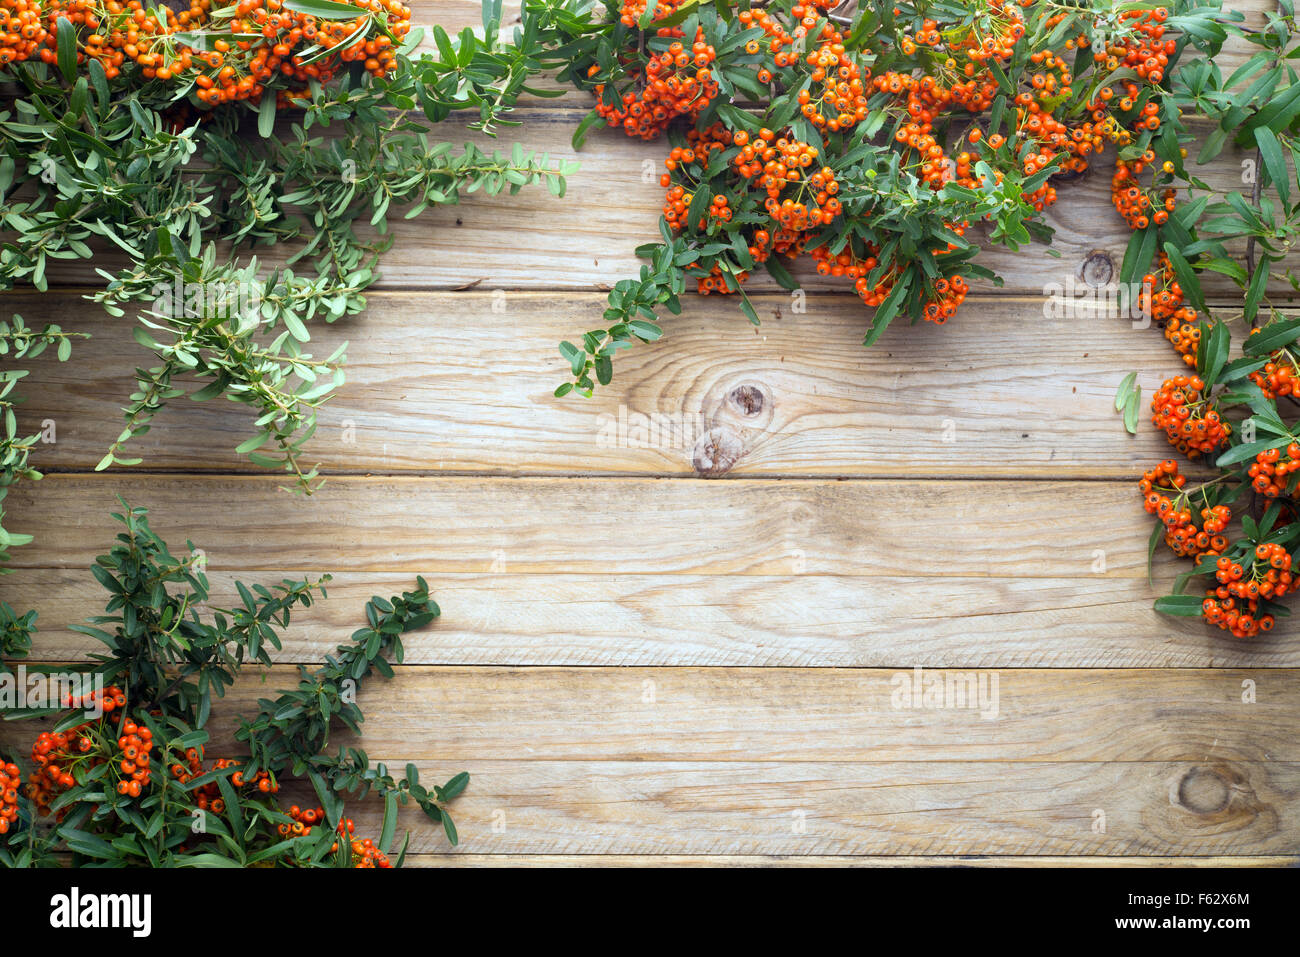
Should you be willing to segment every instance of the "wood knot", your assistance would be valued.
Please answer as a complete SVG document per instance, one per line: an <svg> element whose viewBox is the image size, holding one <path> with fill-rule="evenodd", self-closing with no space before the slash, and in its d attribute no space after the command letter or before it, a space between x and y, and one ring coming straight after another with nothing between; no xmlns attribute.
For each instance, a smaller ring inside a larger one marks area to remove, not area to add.
<svg viewBox="0 0 1300 957"><path fill-rule="evenodd" d="M726 428L714 427L702 434L695 444L692 456L692 466L699 475L710 478L722 476L728 472L742 456L744 451L741 441L733 432Z"/></svg>
<svg viewBox="0 0 1300 957"><path fill-rule="evenodd" d="M1102 250L1094 250L1087 255L1080 267L1079 272L1080 277L1086 285L1096 288L1107 286L1115 277L1115 268L1113 260L1109 253Z"/></svg>
<svg viewBox="0 0 1300 957"><path fill-rule="evenodd" d="M766 402L764 394L760 387L750 384L743 384L731 390L728 396L728 403L743 416L751 417L759 415L763 410Z"/></svg>
<svg viewBox="0 0 1300 957"><path fill-rule="evenodd" d="M1194 814L1209 815L1217 813L1225 809L1231 800L1232 792L1232 785L1222 774L1212 769L1193 767L1177 783L1176 798L1178 804Z"/></svg>

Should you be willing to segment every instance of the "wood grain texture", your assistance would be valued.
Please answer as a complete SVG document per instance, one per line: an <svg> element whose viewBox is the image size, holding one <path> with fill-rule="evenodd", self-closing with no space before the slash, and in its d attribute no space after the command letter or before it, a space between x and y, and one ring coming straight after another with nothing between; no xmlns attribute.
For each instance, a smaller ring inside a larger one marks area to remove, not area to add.
<svg viewBox="0 0 1300 957"><path fill-rule="evenodd" d="M469 769L472 786L454 805L462 842L457 854L908 855L1286 855L1294 832L1300 774L1292 725L1300 687L1300 673L1289 671L1261 677L1252 705L1239 698L1243 673L1026 670L1002 674L997 715L989 719L965 708L898 708L889 672L726 669L454 669L405 666L390 683L370 682L361 693L370 714L363 743L374 760L416 763L426 780ZM265 683L242 680L214 712L212 753L226 753L235 713L250 713L257 699L296 674L276 668ZM417 853L446 851L438 832L414 813L403 815ZM364 831L377 827L377 811L368 800L349 810ZM17 745L26 729L4 724L0 744Z"/></svg>
<svg viewBox="0 0 1300 957"><path fill-rule="evenodd" d="M1126 435L1112 399L1125 371L1139 368L1145 396L1182 368L1160 331L1112 318L1048 319L1041 301L1001 298L970 302L969 312L946 326L899 324L870 350L859 344L870 321L857 297L821 293L809 295L804 312L792 312L788 296L755 296L764 324L756 331L729 301L701 299L666 325L666 337L620 356L614 384L590 400L551 394L568 373L556 345L599 324L604 299L596 294L382 293L359 318L313 328L312 353L324 356L348 342L347 383L325 407L307 454L328 473L352 471L536 474L767 475L1092 478L1136 476L1172 451L1163 436L1143 420L1137 437ZM90 470L118 435L135 368L151 360L147 351L73 293L13 296L10 306L33 322L38 315L92 336L66 364L42 355L23 386L28 399L19 409L20 433L31 434L53 421L56 442L40 446L33 459L43 468ZM227 401L196 403L179 398L158 416L156 429L132 444L147 468L260 471L233 451L253 430L250 409Z"/></svg>
<svg viewBox="0 0 1300 957"><path fill-rule="evenodd" d="M391 680L368 678L357 699L367 715L363 737L340 729L332 742L435 767L485 761L553 762L856 763L988 762L997 764L1174 762L1248 764L1300 762L1293 717L1300 706L1300 670L997 669L984 671L778 668L562 668L436 667L405 664ZM298 683L297 667L280 663L262 675L246 674L213 709L211 753L234 753L237 716L256 714L259 700ZM0 737L16 745L31 734L23 724L0 724ZM910 695L917 682L938 682L934 698Z"/></svg>
<svg viewBox="0 0 1300 957"><path fill-rule="evenodd" d="M495 564L513 573L619 575L816 575L987 579L1110 577L1145 580L1148 519L1128 483L1078 482L803 480L501 479L458 477L433 481L415 477L339 477L310 499L283 492L273 477L140 476L131 481L102 476L52 476L14 488L6 505L18 517L14 530L34 533L42 545L14 551L14 567L83 568L112 542L119 526L108 516L120 492L154 512L151 523L164 538L180 543L188 537L206 550L213 571L267 569L279 572L401 571L408 574L491 573ZM1097 548L1105 551L1105 569L1093 572Z"/></svg>
<svg viewBox="0 0 1300 957"><path fill-rule="evenodd" d="M951 579L806 575L620 575L518 573L507 571L475 575L436 572L429 581L444 614L434 629L411 637L406 647L409 663L467 665L887 667L1269 668L1300 666L1300 636L1286 621L1260 641L1240 642L1197 622L1163 617L1151 610L1154 593L1144 579L1094 578ZM103 610L104 598L83 569L21 569L0 582L0 594L16 608L36 608L40 614L36 653L49 660L73 660L99 646L67 627ZM315 662L359 626L364 602L376 593L388 597L412 586L414 573L341 573L329 587L329 599L295 616L280 660ZM216 608L235 603L234 579L270 583L311 570L300 566L278 570L210 571ZM219 551L207 552L213 562L229 560Z"/></svg>
<svg viewBox="0 0 1300 957"><path fill-rule="evenodd" d="M405 757L423 768L486 761L602 761L843 763L988 762L1003 764L1070 762L1300 763L1293 718L1300 708L1300 671L1084 669L927 670L767 668L551 668L431 667L404 665L392 680L368 679L357 700L368 715L362 739L341 730L335 744L358 744L371 753ZM212 716L213 753L223 753L233 744L234 716L256 713L258 700L298 681L296 668L283 665L237 682ZM911 695L930 681L937 682L933 699Z"/></svg>
<svg viewBox="0 0 1300 957"><path fill-rule="evenodd" d="M9 506L41 545L14 552L20 571L5 581L6 593L42 612L49 656L76 655L88 645L60 628L97 610L84 570L113 541L115 492L151 509L155 530L176 544L188 538L203 548L221 600L231 597L232 580L343 574L332 600L308 614L290 640L313 655L353 628L366 597L407 588L416 573L429 576L447 613L422 660L431 663L885 666L1288 666L1300 663L1299 639L1285 625L1257 641L1237 642L1195 620L1167 619L1150 609L1156 590L1146 583L1145 518L1127 484L1076 482L731 481L619 479L336 479L310 501L281 492L272 479L148 476L123 489L113 477L48 476L42 483L15 488ZM1179 565L1162 556L1155 573L1165 588ZM636 535L626 534L628 516L635 516Z"/></svg>
<svg viewBox="0 0 1300 957"><path fill-rule="evenodd" d="M908 762L669 762L639 761L475 761L421 768L423 780L468 770L472 782L454 805L462 854L902 855L1221 856L1293 855L1300 811L1300 766L1293 763L1165 762L1101 763ZM400 817L400 826L412 829L411 851L447 853L446 839L415 810ZM377 831L380 816L374 807L358 805L357 828ZM402 760L402 755L370 751L373 760Z"/></svg>

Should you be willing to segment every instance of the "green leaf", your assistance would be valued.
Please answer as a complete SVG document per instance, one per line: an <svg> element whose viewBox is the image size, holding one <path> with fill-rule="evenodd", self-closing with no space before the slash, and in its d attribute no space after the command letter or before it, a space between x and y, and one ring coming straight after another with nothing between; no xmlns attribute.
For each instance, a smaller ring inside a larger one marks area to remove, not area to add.
<svg viewBox="0 0 1300 957"><path fill-rule="evenodd" d="M1154 602L1154 609L1159 612L1173 616L1192 617L1200 617L1203 613L1203 598L1187 595L1162 596Z"/></svg>
<svg viewBox="0 0 1300 957"><path fill-rule="evenodd" d="M320 773L314 770L309 770L308 774L318 799L325 810L327 819L332 827L337 827L342 816L343 806L337 795L328 785Z"/></svg>
<svg viewBox="0 0 1300 957"><path fill-rule="evenodd" d="M559 345L559 350L564 357L570 364L572 373L576 376L581 374L585 367L587 353L583 350L579 349L569 341L562 341Z"/></svg>
<svg viewBox="0 0 1300 957"><path fill-rule="evenodd" d="M385 854L389 853L394 839L396 827L398 803L397 794L391 790L384 794L384 811L379 842L379 848Z"/></svg>
<svg viewBox="0 0 1300 957"><path fill-rule="evenodd" d="M1214 385L1228 358L1231 340L1230 334L1225 322L1215 321L1203 336L1197 352L1197 364L1198 370L1207 387Z"/></svg>
<svg viewBox="0 0 1300 957"><path fill-rule="evenodd" d="M271 433L267 431L262 431L248 439L236 447L236 453L240 455L246 455L266 444L271 439Z"/></svg>
<svg viewBox="0 0 1300 957"><path fill-rule="evenodd" d="M263 93L258 109L258 133L263 138L269 138L272 134L275 122L277 97L273 91L268 90Z"/></svg>
<svg viewBox="0 0 1300 957"><path fill-rule="evenodd" d="M106 107L110 99L110 93L106 73L101 62L96 58L91 58L88 62L88 71L100 108Z"/></svg>
<svg viewBox="0 0 1300 957"><path fill-rule="evenodd" d="M1255 139L1265 169L1283 203L1289 205L1290 178L1288 169L1281 145L1273 131L1267 127L1260 127L1254 131Z"/></svg>
<svg viewBox="0 0 1300 957"><path fill-rule="evenodd" d="M644 320L634 319L627 323L629 330L638 338L645 342L654 342L663 336L662 330L657 324Z"/></svg>
<svg viewBox="0 0 1300 957"><path fill-rule="evenodd" d="M102 838L71 827L62 828L59 832L63 837L69 849L76 853L86 856L104 859L118 858L118 854L110 843Z"/></svg>
<svg viewBox="0 0 1300 957"><path fill-rule="evenodd" d="M1253 459L1261 452L1289 444L1292 439L1289 435L1267 440L1263 440L1234 446L1219 456L1215 463L1217 468L1224 468L1249 459Z"/></svg>
<svg viewBox="0 0 1300 957"><path fill-rule="evenodd" d="M904 278L900 278L897 282L884 302L877 308L871 329L864 338L863 345L868 347L874 344L883 333L899 310L903 297L907 294L908 284Z"/></svg>
<svg viewBox="0 0 1300 957"><path fill-rule="evenodd" d="M1126 296L1131 295L1127 290L1132 289L1150 269L1154 259L1158 245L1158 229L1153 225L1143 230L1134 232L1130 238L1122 264L1120 277L1121 289Z"/></svg>
<svg viewBox="0 0 1300 957"><path fill-rule="evenodd" d="M1272 321L1262 327L1261 331L1247 338L1242 351L1248 356L1264 356L1294 343L1300 336L1300 317Z"/></svg>
<svg viewBox="0 0 1300 957"><path fill-rule="evenodd" d="M1208 311L1204 297L1198 277L1180 251L1173 243L1165 242L1163 248L1175 273L1184 294L1199 312L1204 313Z"/></svg>
<svg viewBox="0 0 1300 957"><path fill-rule="evenodd" d="M1153 587L1153 573L1154 557L1159 543L1162 539L1164 535L1165 529L1161 522L1156 522L1154 526L1148 542L1147 557L1147 574L1148 586Z"/></svg>
<svg viewBox="0 0 1300 957"><path fill-rule="evenodd" d="M686 213L687 228L694 229L709 211L712 199L709 189L701 184L695 191Z"/></svg>
<svg viewBox="0 0 1300 957"><path fill-rule="evenodd" d="M1127 434L1136 435L1139 415L1141 406L1141 392L1140 387L1130 396L1123 411L1123 421Z"/></svg>
<svg viewBox="0 0 1300 957"><path fill-rule="evenodd" d="M450 801L462 793L468 785L471 776L466 772L461 772L448 781L441 789L441 796L443 801Z"/></svg>
<svg viewBox="0 0 1300 957"><path fill-rule="evenodd" d="M286 310L281 313L281 318L285 327L297 342L308 342L310 339L310 334L299 317L289 310Z"/></svg>
<svg viewBox="0 0 1300 957"><path fill-rule="evenodd" d="M65 17L60 16L57 21L56 33L57 55L57 63L59 70L66 82L73 83L76 77L77 55L77 38L75 26Z"/></svg>
<svg viewBox="0 0 1300 957"><path fill-rule="evenodd" d="M1243 318L1248 323L1253 323L1258 312L1258 307L1266 291L1271 261L1266 255L1261 257L1247 290L1243 307Z"/></svg>
<svg viewBox="0 0 1300 957"><path fill-rule="evenodd" d="M359 16L368 15L368 11L353 5L332 0L283 0L283 7L301 13L321 19L351 21Z"/></svg>
<svg viewBox="0 0 1300 957"><path fill-rule="evenodd" d="M793 278L776 256L770 256L764 263L766 269L776 282L783 288L790 291L800 288L800 284Z"/></svg>
<svg viewBox="0 0 1300 957"><path fill-rule="evenodd" d="M1135 386L1138 373L1134 371L1125 376L1121 382L1117 390L1115 402L1115 407L1116 411L1122 411L1128 402L1128 398Z"/></svg>

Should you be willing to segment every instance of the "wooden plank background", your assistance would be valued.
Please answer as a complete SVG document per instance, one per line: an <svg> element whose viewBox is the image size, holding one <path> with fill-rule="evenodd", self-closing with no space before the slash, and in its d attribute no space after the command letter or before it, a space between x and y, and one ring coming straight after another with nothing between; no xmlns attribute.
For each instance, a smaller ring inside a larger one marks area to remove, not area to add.
<svg viewBox="0 0 1300 957"><path fill-rule="evenodd" d="M411 641L395 680L365 689L367 751L378 760L416 762L427 780L470 770L473 783L454 806L461 847L409 814L417 865L727 865L1280 864L1300 861L1300 631L1290 624L1249 643L1150 611L1179 565L1161 556L1153 588L1146 576L1147 521L1133 483L1168 450L1149 429L1127 437L1111 405L1118 380L1135 369L1147 393L1179 366L1159 332L1113 318L1046 318L1044 288L1071 278L1102 285L1117 272L1128 232L1110 206L1105 168L1066 190L1051 215L1058 257L1041 248L988 257L1007 285L977 288L953 324L894 328L870 351L859 346L869 317L857 299L812 276L804 303L756 279L757 330L726 299L691 297L663 341L622 358L613 385L590 401L551 397L565 370L554 344L599 323L604 288L635 270L634 246L655 236L660 149L609 131L591 137L565 201L540 193L473 201L402 224L367 314L312 333L318 354L349 340L348 384L323 413L312 451L330 480L311 500L288 495L232 453L249 426L241 407L222 402L173 405L136 446L146 465L97 475L90 470L117 433L131 370L148 358L84 296L94 273L73 264L49 294L11 293L4 308L95 336L66 364L37 360L19 419L29 432L52 420L56 441L38 450L47 478L10 494L11 525L38 536L0 586L5 601L40 610L39 660L76 660L92 643L65 627L98 610L85 567L112 542L115 494L147 508L163 536L203 547L218 605L233 598L234 583L333 572L332 597L298 618L272 675L238 684L213 728L228 739L231 714L330 649L355 628L363 601L427 576L445 615ZM900 707L894 689L918 668L997 683L997 711ZM503 137L561 157L586 104L576 96L526 102ZM414 19L455 28L478 23L477 3L422 0ZM1227 152L1203 177L1218 189L1240 186L1244 156ZM682 426L647 444L634 425L655 414ZM1222 58L1226 72L1243 56L1237 43ZM1214 301L1233 302L1231 286L1215 286ZM1257 21L1266 3L1241 5Z"/></svg>

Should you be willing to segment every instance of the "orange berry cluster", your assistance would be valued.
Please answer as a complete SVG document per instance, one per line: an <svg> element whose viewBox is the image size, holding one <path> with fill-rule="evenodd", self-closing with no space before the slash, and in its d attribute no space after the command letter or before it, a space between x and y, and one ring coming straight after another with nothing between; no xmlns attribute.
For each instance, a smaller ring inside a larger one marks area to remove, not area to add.
<svg viewBox="0 0 1300 957"><path fill-rule="evenodd" d="M828 224L843 211L836 194L840 190L833 171L825 165L808 174L820 157L820 149L792 138L778 136L770 130L763 129L752 143L743 131L735 135L742 150L734 162L742 177L767 194L764 207L773 220L783 228L795 233L809 232L824 224ZM788 188L796 194L782 197Z"/></svg>
<svg viewBox="0 0 1300 957"><path fill-rule="evenodd" d="M846 47L844 34L821 15L833 3L795 3L789 30L777 11L751 10L737 14L741 28L761 28L764 37L747 41L745 53L758 58L756 79L766 84L783 68L811 66L809 81L796 95L801 114L824 135L856 125L867 117L871 92L892 97L902 121L893 134L918 178L937 190L950 180L972 189L982 186L976 163L1008 144L1001 132L989 135L973 124L964 137L971 147L949 156L936 136L936 125L957 109L976 117L988 110L999 90L998 73L1008 70L1027 25L1017 6L1029 7L1034 0L992 0L985 19L960 27L945 27L931 18L904 32L899 49L906 56L927 55L935 69L888 70L874 76ZM1073 64L1092 45L1088 36L1069 37L1059 50L1034 50L1024 87L1014 97L1017 160L1027 178L1043 172L1082 173L1108 142L1129 143L1136 131L1157 129L1159 104L1139 101L1144 87L1160 83L1174 41L1164 39L1166 9L1124 12L1114 40L1090 53L1099 77L1127 68L1136 79L1092 86L1085 98L1076 97ZM820 156L831 141L806 143L789 134L763 129L751 141L746 131L736 131L734 167L741 177L769 193L764 205L773 221L751 237L750 252L761 263L772 250L797 258L819 228L829 225L841 211L834 172ZM1150 149L1138 160L1119 163L1115 185L1116 206L1135 229L1166 220L1174 207L1174 192L1166 189L1155 206L1137 178L1155 159ZM876 269L875 248L853 252L813 253L822 274L849 275L866 304L879 306L893 289L892 268L871 285L865 277ZM1161 290L1163 301L1179 299L1166 318L1169 337L1192 364L1199 332L1193 310L1182 306L1180 293ZM678 230L695 228L682 214L694 193L679 174L681 158L673 151L662 184L673 192L664 204L669 225ZM921 315L939 323L951 317L967 295L965 280L951 278L927 292ZM1024 200L1040 212L1057 201L1057 191L1048 179L1025 194ZM628 131L648 137L658 134L673 118L666 114L649 127L644 124ZM622 23L634 24L646 5L626 3ZM1111 107L1134 116L1123 129ZM679 7L674 0L656 8L657 18ZM1047 17L1043 28L1051 30L1065 13ZM960 236L968 223L951 225ZM728 194L730 210L740 205Z"/></svg>
<svg viewBox="0 0 1300 957"><path fill-rule="evenodd" d="M1300 370L1288 350L1279 350L1271 354L1267 363L1260 369L1250 373L1249 377L1260 389L1267 399L1300 394ZM1262 330L1255 328L1250 334L1257 334Z"/></svg>
<svg viewBox="0 0 1300 957"><path fill-rule="evenodd" d="M1152 399L1152 424L1165 431L1171 443L1181 452L1191 458L1212 452L1226 441L1230 433L1230 427L1212 406L1211 400L1203 397L1204 383L1198 376L1180 376L1165 381Z"/></svg>
<svg viewBox="0 0 1300 957"><path fill-rule="evenodd" d="M1146 10L1133 10L1120 13L1120 21L1131 30L1127 43L1115 45L1105 51L1106 58L1116 61L1116 66L1130 68L1142 79L1152 84L1157 84L1161 81L1170 56L1175 52L1176 44L1174 38L1164 39L1168 12L1165 7Z"/></svg>
<svg viewBox="0 0 1300 957"><path fill-rule="evenodd" d="M352 819L344 818L337 827L337 834L350 842L351 850L351 868L358 869L392 868L388 857L378 849L370 838L360 839L354 838L355 826ZM282 824L278 826L278 833L285 838L299 837L311 834L315 825L326 823L326 815L322 807L304 809L294 804L287 813L293 820L293 824ZM339 846L337 840L331 847L331 853L337 853Z"/></svg>
<svg viewBox="0 0 1300 957"><path fill-rule="evenodd" d="M279 785L266 769L259 769L253 776L246 776L241 772L235 772L231 777L231 783L237 788L244 788L257 791L264 794L277 793L279 789ZM229 761L226 766L240 766L242 762L236 761Z"/></svg>
<svg viewBox="0 0 1300 957"><path fill-rule="evenodd" d="M36 769L27 783L25 792L37 807L38 814L46 815L50 814L50 803L59 793L75 786L76 782L73 772L80 749L67 732L42 732L33 743L31 756Z"/></svg>
<svg viewBox="0 0 1300 957"><path fill-rule="evenodd" d="M1153 203L1148 191L1143 187L1139 178L1148 163L1155 159L1154 151L1147 150L1143 160L1131 161L1117 160L1111 183L1112 203L1133 230L1141 230L1153 223L1163 225L1176 207L1176 191L1170 187L1160 192L1159 203ZM1154 104L1146 105L1154 108Z"/></svg>
<svg viewBox="0 0 1300 957"><path fill-rule="evenodd" d="M665 52L651 56L642 73L639 68L633 71L634 78L641 86L640 95L628 90L612 105L605 102L605 83L596 85L597 111L610 127L623 127L628 135L650 140L662 134L675 118L684 117L694 120L718 93L718 86L709 67L717 57L714 48L705 42L703 30L697 27L696 36L689 50L680 40L673 42ZM657 31L660 37L683 37L682 31L670 28ZM594 63L587 74L594 77L601 71Z"/></svg>
<svg viewBox="0 0 1300 957"><path fill-rule="evenodd" d="M860 295L866 293L866 278L878 265L878 260L874 254L879 251L870 246L866 257L859 259L846 249L833 254L828 246L823 245L812 250L811 256L816 263L817 273L824 276L845 277L855 280Z"/></svg>
<svg viewBox="0 0 1300 957"><path fill-rule="evenodd" d="M852 128L867 117L868 103L861 69L845 50L843 35L827 22L817 37L817 45L804 59L813 69L809 78L817 93L812 88L801 91L797 98L801 113L817 128L835 132ZM813 8L796 5L791 12L796 16L804 14L794 38L805 35L818 19L805 12Z"/></svg>
<svg viewBox="0 0 1300 957"><path fill-rule="evenodd" d="M1294 490L1296 482L1289 477L1300 472L1300 443L1292 442L1285 449L1275 448L1260 452L1248 470L1248 474L1252 481L1252 489L1268 498L1275 498L1284 493Z"/></svg>
<svg viewBox="0 0 1300 957"><path fill-rule="evenodd" d="M75 771L82 767L94 767L109 760L109 747L105 745L107 721L112 712L125 706L126 698L122 690L114 686L103 690L102 694L93 690L82 696L69 696L64 703L69 707L89 709L98 705L104 716L60 732L41 732L33 743L31 757L35 770L25 786L24 794L36 805L37 812L43 816L51 813L51 803L58 794L76 785Z"/></svg>
<svg viewBox="0 0 1300 957"><path fill-rule="evenodd" d="M927 320L942 324L952 317L966 297L968 290L967 282L960 276L954 276L950 279L939 279L934 282L934 287L937 298L927 302L922 316Z"/></svg>
<svg viewBox="0 0 1300 957"><path fill-rule="evenodd" d="M169 770L174 778L183 785L188 784L190 780L204 773L203 758L203 753L200 748L192 747L185 750L185 763L178 762L171 765Z"/></svg>
<svg viewBox="0 0 1300 957"><path fill-rule="evenodd" d="M1158 272L1147 273L1142 280L1142 290L1139 295L1139 305L1145 315L1149 315L1153 320L1164 324L1164 335L1182 357L1185 364L1194 367L1202 332L1195 309L1185 303L1183 291L1167 255L1162 252L1158 256L1156 264Z"/></svg>
<svg viewBox="0 0 1300 957"><path fill-rule="evenodd" d="M636 29L646 9L646 3L642 0L626 0L621 7L620 18L623 25L630 29ZM660 0L655 4L653 17L655 20L662 19L673 13L680 0Z"/></svg>
<svg viewBox="0 0 1300 957"><path fill-rule="evenodd" d="M151 9L138 0L0 0L10 31L0 48L0 66L38 56L45 63L57 62L57 19L66 18L78 28L77 62L98 61L111 81L129 66L138 68L143 79L193 84L193 99L210 106L245 99L258 100L275 79L302 88L314 81L325 82L353 62L375 76L385 76L396 64L397 50L410 28L410 9L396 0L346 0L357 12L355 17L334 21L296 12L279 0L243 0L215 11L211 0L190 0L188 9L176 11L162 5ZM211 49L197 49L183 40L186 33L198 30L213 34ZM287 105L288 94L281 94L280 105Z"/></svg>
<svg viewBox="0 0 1300 957"><path fill-rule="evenodd" d="M1162 81L1175 41L1165 37L1167 9L1124 11L1106 44L1094 44L1087 35L1068 36L1051 49L1032 49L1013 98L1015 137L980 129L980 119L992 105L1027 33L1026 9L1037 0L990 0L975 22L948 25L930 17L902 28L896 50L916 63L871 74L871 49L851 46L838 24L825 16L834 0L802 0L785 12L777 7L737 11L736 27L762 33L746 40L740 64L753 69L759 84L780 83L793 92L804 121L793 130L705 131L701 141L673 149L666 160L664 216L672 230L715 232L714 225L738 220L748 225L751 206L742 203L749 188L768 192L762 203L771 220L745 230L751 257L764 263L773 251L795 259L810 245L820 274L850 277L866 305L880 306L907 264L884 269L870 284L866 277L879 269L878 250L856 240L851 249L830 253L811 240L842 213L833 155L839 141L834 135L862 123L884 94L886 114L900 118L893 135L909 170L936 191L950 181L969 188L981 188L980 161L989 159L993 177L1003 181L1008 146L1027 179L1046 172L1080 174L1109 142L1127 146L1140 133L1160 128L1160 103L1144 97ZM700 28L690 47L679 29L654 24L682 10L683 0L623 0L619 23L633 31L652 4L650 53L639 43L620 52L623 73L634 85L615 103L605 104L605 84L595 86L599 114L631 135L654 139L678 116L694 120L718 93L710 71L717 61ZM1149 149L1139 159L1119 161L1112 186L1116 207L1135 230L1166 221L1174 208L1173 190L1154 195L1138 179L1156 159ZM692 174L693 162L707 167L709 148L729 150L739 189L721 189L713 177L708 213L689 223L686 214L701 185ZM1154 294L1168 307L1161 316L1171 340L1192 365L1199 332L1194 311L1183 305L1175 282ZM920 306L923 318L941 323L952 316L967 296L966 280L952 277L928 285ZM1024 200L1040 212L1057 201L1056 185L1046 177L1025 191ZM970 118L959 149L950 156L943 142L958 110ZM1036 18L1036 38L1066 19L1066 12L1046 11ZM701 292L728 291L728 282L712 267L699 283ZM607 67L592 64L586 73L594 81ZM1094 71L1083 82L1073 73L1076 66ZM1177 440L1205 443L1206 437L1194 434ZM807 124L823 135L808 143ZM969 223L950 224L959 236ZM698 277L706 267L687 269Z"/></svg>
<svg viewBox="0 0 1300 957"><path fill-rule="evenodd" d="M323 807L317 808L302 808L297 805L292 805L286 813L293 819L293 824L282 824L278 826L278 833L283 837L296 837L308 835L318 823L324 823L326 819Z"/></svg>
<svg viewBox="0 0 1300 957"><path fill-rule="evenodd" d="M360 840L354 839L350 840L351 858L351 869L391 869L392 865L387 856L378 849L370 838L365 838ZM352 819L346 819L347 831L351 833L353 825ZM332 853L337 852L337 843L330 848ZM342 825L340 825L340 836L342 836Z"/></svg>
<svg viewBox="0 0 1300 957"><path fill-rule="evenodd" d="M0 836L5 834L16 825L18 816L18 797L22 784L20 770L17 765L11 763L0 765Z"/></svg>
<svg viewBox="0 0 1300 957"><path fill-rule="evenodd" d="M1300 377L1297 373L1295 365L1290 362L1270 361L1261 369L1249 374L1251 378L1268 399L1294 395L1299 391Z"/></svg>
<svg viewBox="0 0 1300 957"><path fill-rule="evenodd" d="M819 274L853 279L855 291L867 306L876 307L883 303L893 289L898 273L896 265L888 268L874 286L870 284L868 276L879 266L876 247L868 245L865 258L858 258L846 250L833 254L826 245L815 248L811 254ZM969 285L961 276L934 280L933 295L923 309L922 318L942 325L954 315L969 291Z"/></svg>
<svg viewBox="0 0 1300 957"><path fill-rule="evenodd" d="M1166 527L1165 543L1178 556L1200 559L1220 554L1228 545L1228 540L1222 533L1231 519L1231 511L1226 505L1206 506L1200 510L1201 526L1196 525L1187 498L1182 491L1186 481L1175 460L1166 460L1144 474L1139 486L1147 513L1158 516Z"/></svg>
<svg viewBox="0 0 1300 957"><path fill-rule="evenodd" d="M0 34L0 67L32 58L46 38L47 32L42 20L42 7L34 0L0 0L0 21L4 27L4 32Z"/></svg>
<svg viewBox="0 0 1300 957"><path fill-rule="evenodd" d="M1205 617L1214 624L1240 638L1252 637L1273 628L1275 621L1273 614L1259 614L1259 599L1278 599L1300 587L1300 582L1294 575L1294 559L1286 549L1276 543L1260 543L1255 549L1248 568L1225 557L1219 557L1215 574L1219 586L1208 590L1202 606Z"/></svg>
<svg viewBox="0 0 1300 957"><path fill-rule="evenodd" d="M228 778L235 788L267 794L278 793L279 785L264 768L250 778L238 770ZM177 762L170 767L171 775L181 784L188 784L192 779L206 773L201 749L191 748L185 752L185 763ZM212 781L194 790L195 807L218 814L224 812L226 805L220 794L220 787L216 781ZM235 759L220 758L213 761L210 771L218 771L240 767L242 762Z"/></svg>
<svg viewBox="0 0 1300 957"><path fill-rule="evenodd" d="M702 267L688 266L686 272L697 279L698 291L700 295L708 295L712 293L728 294L733 291L728 285L720 266L715 264L706 272ZM746 281L749 277L749 272L741 272L734 275L737 283Z"/></svg>
<svg viewBox="0 0 1300 957"><path fill-rule="evenodd" d="M152 748L152 733L149 728L128 720L122 727L123 735L116 740L118 752L112 757L117 769L121 772L116 788L119 794L137 798L150 781L150 752ZM82 749L87 751L92 743L89 738L81 738Z"/></svg>
<svg viewBox="0 0 1300 957"><path fill-rule="evenodd" d="M1133 71L1140 82L1123 80L1124 95L1116 104L1122 113L1137 113L1130 130L1111 127L1110 138L1121 145L1131 143L1133 134L1160 129L1160 104L1151 99L1139 106L1143 85L1156 86L1161 82L1170 57L1176 50L1176 40L1165 37L1168 9L1162 8L1127 11L1120 15L1120 24L1126 28L1123 39L1114 41L1107 49L1094 51L1094 62L1109 71L1127 69ZM1139 160L1117 160L1112 182L1112 201L1118 211L1133 230L1145 229L1149 224L1163 225L1175 208L1175 190L1163 190L1155 203L1142 185L1139 176L1155 159L1153 151L1147 149ZM1093 113L1094 120L1106 120L1104 113L1114 95L1111 88L1100 91L1101 108ZM1167 163L1164 172L1173 171Z"/></svg>

